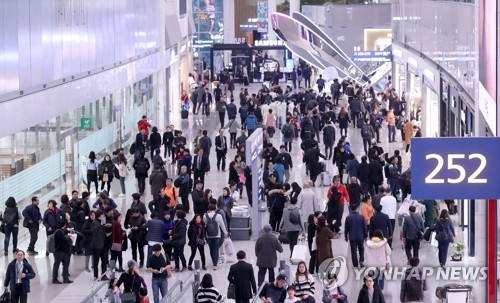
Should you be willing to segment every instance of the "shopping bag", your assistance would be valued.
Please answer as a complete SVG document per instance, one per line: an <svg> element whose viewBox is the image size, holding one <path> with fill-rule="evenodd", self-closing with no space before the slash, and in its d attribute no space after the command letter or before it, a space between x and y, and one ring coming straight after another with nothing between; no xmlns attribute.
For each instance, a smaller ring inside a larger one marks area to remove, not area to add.
<svg viewBox="0 0 500 303"><path fill-rule="evenodd" d="M226 255L230 257L236 254L235 249L232 240L230 238L226 238L224 241L224 248Z"/></svg>
<svg viewBox="0 0 500 303"><path fill-rule="evenodd" d="M298 243L294 246L291 259L291 263L293 264L297 264L301 261L305 261L307 257L308 248L305 242L305 239L299 239Z"/></svg>
<svg viewBox="0 0 500 303"><path fill-rule="evenodd" d="M430 242L431 246L436 247L438 247L438 241L434 238L436 237L436 233L434 230L431 234L431 238Z"/></svg>

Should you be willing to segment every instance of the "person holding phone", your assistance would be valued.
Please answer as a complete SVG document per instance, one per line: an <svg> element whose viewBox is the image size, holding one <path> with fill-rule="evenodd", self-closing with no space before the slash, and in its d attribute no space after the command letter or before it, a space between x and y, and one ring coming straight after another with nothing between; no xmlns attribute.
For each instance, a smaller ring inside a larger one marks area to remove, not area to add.
<svg viewBox="0 0 500 303"><path fill-rule="evenodd" d="M330 277L328 287L324 288L323 293L323 297L322 302L325 303L332 303L347 302L347 295L346 295L344 290L337 284L337 276L338 275L334 274Z"/></svg>
<svg viewBox="0 0 500 303"><path fill-rule="evenodd" d="M7 268L5 275L4 286L6 292L10 290L11 294L11 302L19 303L28 303L28 294L30 291L30 279L34 279L36 275L32 267L29 263L25 258L25 252L19 249L16 253L16 259L10 262Z"/></svg>

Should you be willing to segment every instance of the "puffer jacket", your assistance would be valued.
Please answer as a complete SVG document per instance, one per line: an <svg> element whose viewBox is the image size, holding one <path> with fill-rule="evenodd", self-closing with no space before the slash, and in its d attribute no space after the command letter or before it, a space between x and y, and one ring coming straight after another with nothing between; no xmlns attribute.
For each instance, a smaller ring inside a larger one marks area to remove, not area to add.
<svg viewBox="0 0 500 303"><path fill-rule="evenodd" d="M377 267L385 267L386 263L388 263L390 254L391 254L391 249L388 244L387 239L381 239L377 237L374 237L366 241L365 258L366 262L365 263L366 266Z"/></svg>
<svg viewBox="0 0 500 303"><path fill-rule="evenodd" d="M303 227L303 223L300 209L298 207L296 204L290 204L289 206L284 209L281 223L280 224L280 230L287 232L290 231L304 231ZM290 220L290 214L293 212L297 212L299 216L299 223L297 224L293 224Z"/></svg>

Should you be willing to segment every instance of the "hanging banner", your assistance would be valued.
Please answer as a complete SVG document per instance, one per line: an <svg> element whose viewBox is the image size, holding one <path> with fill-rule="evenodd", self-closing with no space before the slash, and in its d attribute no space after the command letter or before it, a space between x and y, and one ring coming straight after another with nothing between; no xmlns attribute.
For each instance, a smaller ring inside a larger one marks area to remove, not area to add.
<svg viewBox="0 0 500 303"><path fill-rule="evenodd" d="M257 31L260 33L267 33L268 31L268 5L267 1L258 1L257 6L257 20L258 18L257 25Z"/></svg>

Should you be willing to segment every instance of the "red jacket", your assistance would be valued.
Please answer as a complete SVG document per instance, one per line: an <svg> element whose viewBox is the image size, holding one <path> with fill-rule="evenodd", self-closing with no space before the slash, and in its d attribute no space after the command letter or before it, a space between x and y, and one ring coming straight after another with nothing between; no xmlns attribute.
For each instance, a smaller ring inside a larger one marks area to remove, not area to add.
<svg viewBox="0 0 500 303"><path fill-rule="evenodd" d="M123 238L123 231L120 224L117 222L113 222L112 227L112 243L122 243L124 239Z"/></svg>
<svg viewBox="0 0 500 303"><path fill-rule="evenodd" d="M145 128L145 135L148 136L149 134L149 129L151 126L151 124L146 120L142 120L142 119L137 123L139 131L141 131L142 128Z"/></svg>
<svg viewBox="0 0 500 303"><path fill-rule="evenodd" d="M340 199L339 205L344 205L344 201L346 201L349 203L350 203L350 199L346 186L342 184L341 184L337 187L337 191L341 194L344 199ZM327 194L327 198L329 199L331 195L331 191L332 189L335 185L333 184L329 189Z"/></svg>

